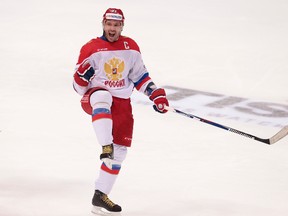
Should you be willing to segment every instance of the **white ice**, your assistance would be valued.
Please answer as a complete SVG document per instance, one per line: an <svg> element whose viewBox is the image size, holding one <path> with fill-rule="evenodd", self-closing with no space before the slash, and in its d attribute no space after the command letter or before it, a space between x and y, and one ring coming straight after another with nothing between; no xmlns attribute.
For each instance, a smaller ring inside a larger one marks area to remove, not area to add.
<svg viewBox="0 0 288 216"><path fill-rule="evenodd" d="M0 208L0 216L76 216L90 215L91 199L100 162L98 158L100 150L88 116L80 108L79 97L72 89L72 76L80 47L92 38L102 34L101 19L103 12L109 7L123 8L126 18L123 34L131 37L138 42L146 65L154 81L160 86L172 86L237 97L288 105L287 90L288 70L288 2L284 0L222 0L218 1L208 0L163 0L129 1L109 0L105 1L37 0L1 0L0 13ZM133 102L135 122L134 140L110 198L122 206L124 216L173 216L177 215L210 216L288 216L288 137L271 146L213 127L173 113L162 115L154 112L147 98L147 104L137 102L138 95L135 91ZM280 129L275 126L217 117L213 120L265 138L271 136ZM181 104L171 101L172 106L188 108L206 118L208 110L196 100L183 100ZM271 122L285 124L288 119L271 117Z"/></svg>

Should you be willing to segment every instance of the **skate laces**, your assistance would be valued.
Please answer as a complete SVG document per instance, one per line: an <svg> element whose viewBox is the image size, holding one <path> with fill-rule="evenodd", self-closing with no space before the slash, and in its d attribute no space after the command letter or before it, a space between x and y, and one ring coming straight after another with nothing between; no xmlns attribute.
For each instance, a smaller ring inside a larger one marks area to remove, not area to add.
<svg viewBox="0 0 288 216"><path fill-rule="evenodd" d="M101 198L104 203L105 203L112 208L115 204L110 200L106 194L103 194Z"/></svg>

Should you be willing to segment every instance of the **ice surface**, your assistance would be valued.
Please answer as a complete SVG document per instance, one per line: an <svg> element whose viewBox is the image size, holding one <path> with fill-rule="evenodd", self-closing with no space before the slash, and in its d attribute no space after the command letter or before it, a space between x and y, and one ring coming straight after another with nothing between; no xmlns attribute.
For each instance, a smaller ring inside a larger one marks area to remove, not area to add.
<svg viewBox="0 0 288 216"><path fill-rule="evenodd" d="M111 1L25 0L1 0L0 15L0 58L0 216L66 216L90 215L90 204L93 193L94 181L100 165L98 158L100 150L90 123L90 119L80 108L79 97L72 89L72 75L80 47L92 38L101 35L101 16L108 6L123 8L126 18L123 34L131 37L138 42L146 65L158 86L172 86L258 101L281 104L283 111L281 117L268 116L263 120L272 124L261 124L257 121L242 121L246 118L257 120L260 116L241 113L241 119L234 118L238 115L229 107L218 110L234 117L212 116L210 107L199 106L209 98L198 97L176 101L171 100L171 104L205 117L264 138L270 137L278 131L277 122L287 123L288 101L287 95L288 43L288 2L282 0L268 1L264 0L220 1L205 0L151 1ZM270 146L192 120L173 113L161 115L153 111L144 97L139 101L136 92L133 98L135 124L134 141L110 198L123 206L123 216L142 216L146 215L169 216L179 215L216 216L286 216L288 211L288 138Z"/></svg>

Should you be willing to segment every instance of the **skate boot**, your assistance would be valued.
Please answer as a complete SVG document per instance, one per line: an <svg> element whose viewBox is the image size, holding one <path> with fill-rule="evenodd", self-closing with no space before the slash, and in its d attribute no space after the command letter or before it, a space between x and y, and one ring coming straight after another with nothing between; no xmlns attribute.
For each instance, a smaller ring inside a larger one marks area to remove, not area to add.
<svg viewBox="0 0 288 216"><path fill-rule="evenodd" d="M109 199L107 195L96 189L92 200L93 210L92 208L92 213L98 214L109 213L107 214L108 216L110 212L111 213L121 212L122 209L121 208L119 205L115 204ZM103 210L104 209L106 210Z"/></svg>

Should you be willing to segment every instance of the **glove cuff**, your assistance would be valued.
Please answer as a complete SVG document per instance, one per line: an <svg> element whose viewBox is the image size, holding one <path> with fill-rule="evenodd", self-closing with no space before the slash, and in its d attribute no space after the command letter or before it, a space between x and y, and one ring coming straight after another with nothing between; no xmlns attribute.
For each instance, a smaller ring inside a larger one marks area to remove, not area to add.
<svg viewBox="0 0 288 216"><path fill-rule="evenodd" d="M89 82L80 77L80 75L76 72L74 75L74 79L77 84L83 87L84 87L88 86Z"/></svg>
<svg viewBox="0 0 288 216"><path fill-rule="evenodd" d="M155 89L151 94L149 97L150 100L153 101L157 98L162 97L166 97L166 93L164 89L162 88L157 88L159 89Z"/></svg>

